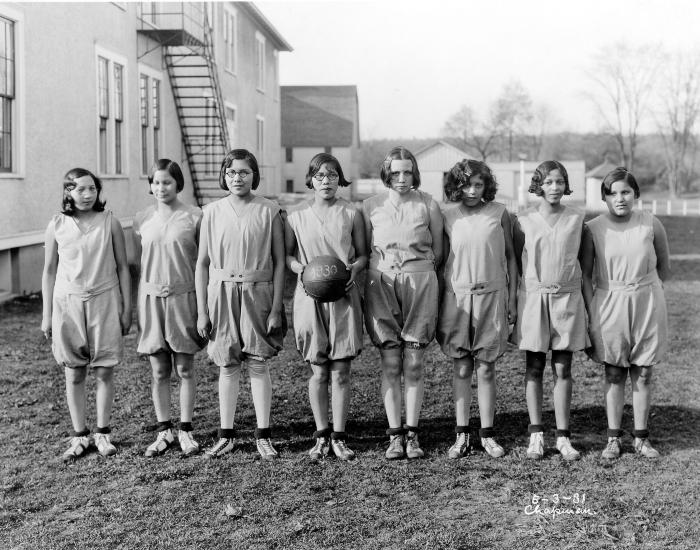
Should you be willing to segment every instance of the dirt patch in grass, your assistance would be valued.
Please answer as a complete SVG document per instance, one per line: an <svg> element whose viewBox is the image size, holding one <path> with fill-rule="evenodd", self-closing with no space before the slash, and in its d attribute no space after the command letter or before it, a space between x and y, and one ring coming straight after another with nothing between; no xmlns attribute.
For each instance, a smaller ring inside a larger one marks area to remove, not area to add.
<svg viewBox="0 0 700 550"><path fill-rule="evenodd" d="M135 354L135 334L127 336L125 361L118 367L113 438L120 452L108 461L94 453L68 467L59 460L68 440L70 426L64 393L64 378L39 330L41 300L29 298L0 305L0 548L311 548L461 548L498 549L506 547L696 549L700 534L697 512L700 492L700 386L697 363L700 340L700 281L690 268L666 284L670 327L668 360L656 368L651 413L652 438L663 455L658 461L643 460L633 454L629 434L624 441L624 455L612 464L598 458L606 438L601 368L580 355L574 357L573 442L583 453L582 460L568 465L553 451L554 425L550 372L545 375L546 456L539 463L525 460L527 417L524 395L523 356L512 348L498 364L498 402L495 426L507 453L503 460L490 459L478 446L462 461L448 461L446 452L454 437L450 364L434 344L428 351L426 392L421 439L427 455L423 461L384 461L386 421L380 399L378 353L369 344L353 365L353 394L348 431L359 460L349 465L331 458L315 464L306 459L314 427L306 389L307 370L288 335L284 351L273 361L273 438L282 458L273 464L259 462L253 443L254 416L248 379L244 377L237 416L240 439L235 453L212 463L198 457L183 460L176 449L157 459L146 459L142 453L155 436L155 417L150 398L149 362ZM200 353L195 360L199 376L195 431L202 444L211 444L218 428L217 369ZM557 497L559 513L528 513L534 495L551 503ZM632 430L632 411L629 403L625 408L623 428ZM473 401L471 425L478 428L478 408ZM173 398L173 418L178 418L177 400ZM94 394L94 379L88 378L88 390ZM94 426L94 408L89 407L90 424ZM580 513L572 501L578 495Z"/></svg>

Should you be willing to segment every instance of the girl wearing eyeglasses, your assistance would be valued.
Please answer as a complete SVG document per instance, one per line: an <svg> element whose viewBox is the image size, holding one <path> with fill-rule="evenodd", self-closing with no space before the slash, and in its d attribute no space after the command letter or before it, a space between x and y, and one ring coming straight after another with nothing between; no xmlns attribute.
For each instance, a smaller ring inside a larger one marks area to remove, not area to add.
<svg viewBox="0 0 700 550"><path fill-rule="evenodd" d="M279 456L272 444L270 431L271 381L267 360L276 355L282 347L286 326L283 304L284 270L284 236L280 207L275 203L252 193L261 182L257 159L246 149L234 149L227 154L221 165L219 180L220 187L230 192L228 196L204 207L195 277L198 310L197 331L201 336L209 339L207 350L209 357L219 368L219 394L221 427L218 441L204 453L210 459L233 451L235 441L234 418L239 390L242 362L247 364L251 380L251 389L257 423L255 434L257 449L263 460L273 460Z"/></svg>
<svg viewBox="0 0 700 550"><path fill-rule="evenodd" d="M424 350L433 339L436 330L438 301L438 282L436 271L442 260L443 248L443 219L437 203L426 193L419 191L420 175L416 160L412 153L403 147L396 147L390 151L382 164L380 176L388 190L364 201L363 208L370 263L365 290L365 323L372 342L379 348L382 366L382 393L389 425L387 432L391 441L385 455L388 460L404 458L415 459L424 455L418 440L418 426L424 391ZM406 413L406 424L402 426L402 404L401 375L404 379L404 394Z"/></svg>
<svg viewBox="0 0 700 550"><path fill-rule="evenodd" d="M318 256L330 255L339 258L346 264L350 274L345 296L334 302L320 303L306 295L300 281L295 291L293 306L295 339L298 349L311 368L309 383L309 397L316 425L315 444L308 454L315 461L327 456L331 447L336 457L342 460L353 460L356 454L347 446L345 428L350 399L350 374L351 360L360 353L362 345L362 315L359 292L355 282L367 263L362 214L352 204L336 195L339 186L349 186L338 160L330 154L322 153L312 157L306 177L306 185L314 191L313 199L304 202L289 212L285 233L288 267L301 277L306 264ZM332 430L329 424L329 379L331 384Z"/></svg>

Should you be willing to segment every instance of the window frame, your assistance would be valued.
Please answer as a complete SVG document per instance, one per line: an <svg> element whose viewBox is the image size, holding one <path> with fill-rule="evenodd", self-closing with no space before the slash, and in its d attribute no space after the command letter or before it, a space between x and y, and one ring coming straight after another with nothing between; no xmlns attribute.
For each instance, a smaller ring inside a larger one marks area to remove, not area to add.
<svg viewBox="0 0 700 550"><path fill-rule="evenodd" d="M224 7L223 27L222 32L224 47L224 71L235 76L238 74L238 58L239 24L238 13L236 9L228 5Z"/></svg>
<svg viewBox="0 0 700 550"><path fill-rule="evenodd" d="M0 172L0 179L23 179L26 175L26 160L25 156L26 148L26 135L25 130L26 126L25 61L24 39L25 23L24 13L4 4L0 4L0 16L8 20L13 24L14 76L14 94L9 108L11 132L10 159L11 166L9 170Z"/></svg>
<svg viewBox="0 0 700 550"><path fill-rule="evenodd" d="M164 83L163 72L144 64L138 63L138 86L139 158L139 175L143 178L147 178L151 168L157 159L155 155L163 151L163 140L165 132L163 130L163 111ZM159 95L159 110L160 120L155 120L154 89L154 81L158 81ZM142 93L142 84L144 77L147 81L145 90L147 102L144 118L144 109ZM159 123L157 127L155 122Z"/></svg>
<svg viewBox="0 0 700 550"><path fill-rule="evenodd" d="M105 178L128 178L129 155L128 108L129 102L128 63L126 57L96 44L94 54L95 63L96 123L96 161L97 176ZM104 59L106 63L107 95L107 117L102 117L101 107L102 99L100 74L100 59ZM115 65L121 66L121 94L117 90L115 72ZM121 99L121 120L117 119L118 110L117 99ZM104 131L106 158L102 146L102 131ZM117 135L118 128L122 138L118 144ZM100 129L104 120L104 129ZM122 157L117 159L118 152Z"/></svg>
<svg viewBox="0 0 700 550"><path fill-rule="evenodd" d="M255 34L256 48L255 58L256 74L256 90L262 93L265 93L266 77L266 39L264 35L257 30Z"/></svg>

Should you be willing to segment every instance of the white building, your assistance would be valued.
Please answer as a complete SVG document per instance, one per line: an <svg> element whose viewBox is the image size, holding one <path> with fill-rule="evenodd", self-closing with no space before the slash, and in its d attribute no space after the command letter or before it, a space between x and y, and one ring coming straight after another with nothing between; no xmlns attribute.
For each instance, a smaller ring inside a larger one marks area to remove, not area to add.
<svg viewBox="0 0 700 550"><path fill-rule="evenodd" d="M40 290L44 230L51 216L60 210L63 174L72 167L85 167L102 178L107 205L128 229L134 214L150 203L146 174L156 158L168 157L179 162L187 178L182 200L201 204L221 195L217 181L219 164L230 147L246 147L257 155L263 174L260 193L276 194L282 189L279 153L280 133L279 54L292 48L251 2L150 2L40 3L0 3L0 180L4 199L0 204L0 296Z"/></svg>

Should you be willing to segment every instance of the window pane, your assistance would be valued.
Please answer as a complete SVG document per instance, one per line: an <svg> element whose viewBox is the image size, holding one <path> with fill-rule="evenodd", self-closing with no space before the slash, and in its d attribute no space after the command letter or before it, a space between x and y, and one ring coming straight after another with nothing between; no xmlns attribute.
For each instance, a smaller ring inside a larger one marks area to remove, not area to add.
<svg viewBox="0 0 700 550"><path fill-rule="evenodd" d="M108 60L102 57L98 57L98 82L99 104L99 116L103 118L109 118L109 96L108 73Z"/></svg>
<svg viewBox="0 0 700 550"><path fill-rule="evenodd" d="M153 78L152 83L152 92L153 114L153 124L154 128L160 128L160 81Z"/></svg>
<svg viewBox="0 0 700 550"><path fill-rule="evenodd" d="M115 174L122 174L122 121L116 121L115 124Z"/></svg>
<svg viewBox="0 0 700 550"><path fill-rule="evenodd" d="M115 119L119 121L123 120L123 67L119 64L114 63L114 77L115 99Z"/></svg>
<svg viewBox="0 0 700 550"><path fill-rule="evenodd" d="M141 123L142 127L147 127L149 123L148 100L148 77L145 75L140 75L140 111Z"/></svg>
<svg viewBox="0 0 700 550"><path fill-rule="evenodd" d="M5 98L0 98L0 171L5 172L12 172L12 165L12 100Z"/></svg>

